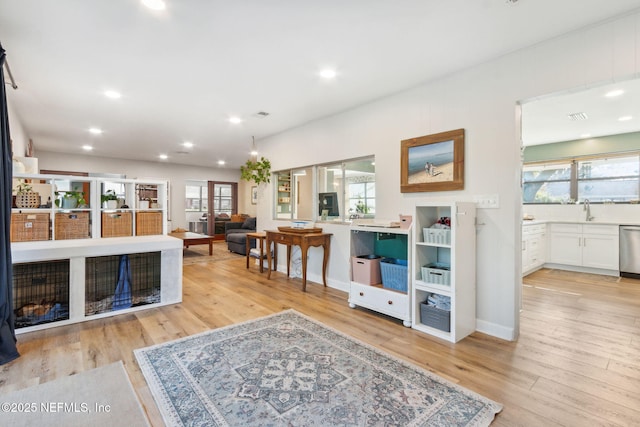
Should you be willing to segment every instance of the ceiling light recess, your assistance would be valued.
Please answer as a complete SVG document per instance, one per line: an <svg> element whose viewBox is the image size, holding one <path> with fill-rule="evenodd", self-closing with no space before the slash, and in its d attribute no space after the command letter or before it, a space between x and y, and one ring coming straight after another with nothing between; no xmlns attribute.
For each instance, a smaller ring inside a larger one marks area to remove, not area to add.
<svg viewBox="0 0 640 427"><path fill-rule="evenodd" d="M628 121L633 119L633 117L629 115L625 116L623 116L618 118L618 121Z"/></svg>
<svg viewBox="0 0 640 427"><path fill-rule="evenodd" d="M166 9L166 3L162 0L142 0L143 5L144 5L148 8L154 10L162 10Z"/></svg>
<svg viewBox="0 0 640 427"><path fill-rule="evenodd" d="M236 116L231 116L233 117L229 117L228 121L231 123L236 124L238 124L242 122L242 120L241 118Z"/></svg>
<svg viewBox="0 0 640 427"><path fill-rule="evenodd" d="M185 141L181 144L186 148L191 148L195 145L191 142L189 141Z"/></svg>
<svg viewBox="0 0 640 427"><path fill-rule="evenodd" d="M99 135L103 133L103 130L99 128L95 127L92 127L88 129L89 132L94 135Z"/></svg>
<svg viewBox="0 0 640 427"><path fill-rule="evenodd" d="M168 159L168 155L166 154L160 154L159 157L160 159L164 160Z"/></svg>
<svg viewBox="0 0 640 427"><path fill-rule="evenodd" d="M103 93L105 97L106 97L110 99L119 99L123 96L122 95L120 92L113 90L105 90Z"/></svg>
<svg viewBox="0 0 640 427"><path fill-rule="evenodd" d="M322 69L319 74L322 78L327 79L332 79L336 77L337 76L337 72L335 70L331 69Z"/></svg>
<svg viewBox="0 0 640 427"><path fill-rule="evenodd" d="M605 96L610 98L619 96L623 94L624 94L624 90L620 89L615 89L617 90L612 90L606 93Z"/></svg>

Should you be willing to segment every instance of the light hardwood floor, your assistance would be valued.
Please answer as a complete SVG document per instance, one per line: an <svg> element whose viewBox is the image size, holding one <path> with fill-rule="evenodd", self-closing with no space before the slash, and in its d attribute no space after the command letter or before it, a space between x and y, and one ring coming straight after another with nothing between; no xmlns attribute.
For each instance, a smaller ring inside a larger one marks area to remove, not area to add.
<svg viewBox="0 0 640 427"><path fill-rule="evenodd" d="M0 368L0 393L22 388L117 361L123 360L135 389L153 425L163 425L160 416L132 352L136 349L292 308L354 337L422 367L503 404L505 408L493 423L497 426L539 426L640 425L640 281L543 269L525 278L520 339L509 343L477 332L454 345L402 326L401 322L364 309L348 309L346 293L312 283L308 284L306 293L301 293L301 279L287 279L283 274L274 273L270 281L253 266L247 271L244 256L232 260L184 266L183 303L115 317L19 335L20 358Z"/></svg>

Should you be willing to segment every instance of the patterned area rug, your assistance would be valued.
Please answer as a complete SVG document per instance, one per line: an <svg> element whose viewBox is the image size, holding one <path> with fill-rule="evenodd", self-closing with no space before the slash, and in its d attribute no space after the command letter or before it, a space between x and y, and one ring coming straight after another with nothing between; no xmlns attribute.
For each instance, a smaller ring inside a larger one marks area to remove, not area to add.
<svg viewBox="0 0 640 427"><path fill-rule="evenodd" d="M501 409L501 405L331 329L293 310L251 321L218 329L156 346L135 350L136 357L166 423L170 426L379 426L487 426Z"/></svg>
<svg viewBox="0 0 640 427"><path fill-rule="evenodd" d="M213 253L210 257L208 253L208 245L198 245L183 249L183 265L187 265L204 263L215 262L233 259L245 258L245 256L228 251L226 242L221 241L219 242L214 242L213 247Z"/></svg>
<svg viewBox="0 0 640 427"><path fill-rule="evenodd" d="M274 315L135 351L135 355L167 425L224 426L488 426L503 406L336 331L292 310L288 310Z"/></svg>

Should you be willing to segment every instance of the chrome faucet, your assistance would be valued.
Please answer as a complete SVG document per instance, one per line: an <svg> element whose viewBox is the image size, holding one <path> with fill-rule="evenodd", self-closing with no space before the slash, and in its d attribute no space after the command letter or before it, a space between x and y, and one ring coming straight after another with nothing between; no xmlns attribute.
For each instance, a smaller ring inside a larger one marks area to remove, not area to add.
<svg viewBox="0 0 640 427"><path fill-rule="evenodd" d="M585 199L584 201L583 210L586 211L586 218L585 218L587 222L592 221L594 218L595 217L591 216L590 207L590 203L589 199Z"/></svg>

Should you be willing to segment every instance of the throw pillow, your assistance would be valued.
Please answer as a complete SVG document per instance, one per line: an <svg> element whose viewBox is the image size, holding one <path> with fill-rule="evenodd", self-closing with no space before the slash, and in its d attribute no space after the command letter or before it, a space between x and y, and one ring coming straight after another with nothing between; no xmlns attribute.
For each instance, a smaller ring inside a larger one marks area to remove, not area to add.
<svg viewBox="0 0 640 427"><path fill-rule="evenodd" d="M241 228L245 229L254 230L256 229L256 219L255 217L251 217L246 219L241 227Z"/></svg>

